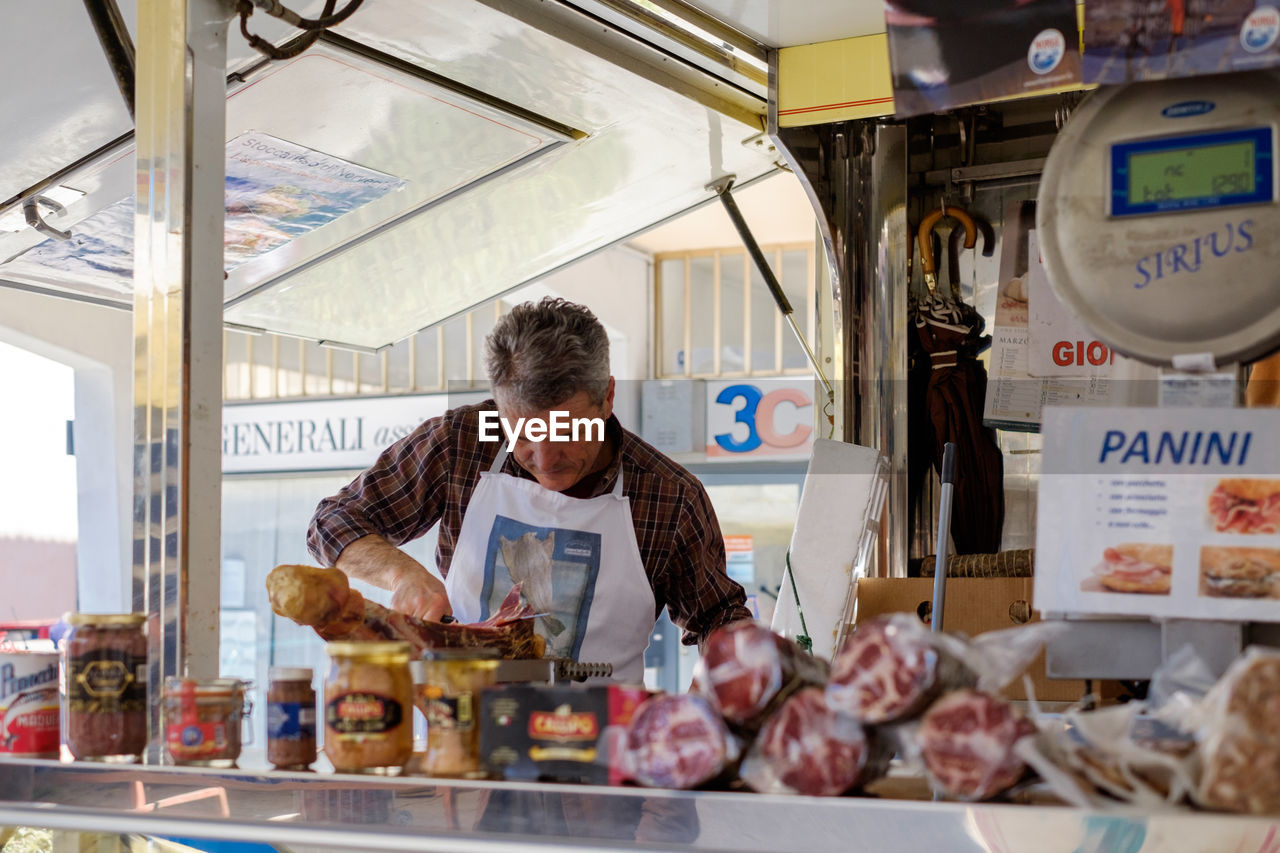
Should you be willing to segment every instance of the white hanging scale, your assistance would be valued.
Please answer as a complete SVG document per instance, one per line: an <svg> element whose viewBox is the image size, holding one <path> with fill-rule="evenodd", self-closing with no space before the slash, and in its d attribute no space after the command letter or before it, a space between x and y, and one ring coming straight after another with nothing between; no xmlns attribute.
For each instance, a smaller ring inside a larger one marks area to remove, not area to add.
<svg viewBox="0 0 1280 853"><path fill-rule="evenodd" d="M1098 337L1120 352L1151 363L1193 370L1256 358L1280 345L1280 209L1277 205L1276 132L1280 117L1280 72L1253 72L1132 84L1096 90L1076 110L1054 144L1044 169L1037 206L1037 225L1045 263L1054 291Z"/></svg>

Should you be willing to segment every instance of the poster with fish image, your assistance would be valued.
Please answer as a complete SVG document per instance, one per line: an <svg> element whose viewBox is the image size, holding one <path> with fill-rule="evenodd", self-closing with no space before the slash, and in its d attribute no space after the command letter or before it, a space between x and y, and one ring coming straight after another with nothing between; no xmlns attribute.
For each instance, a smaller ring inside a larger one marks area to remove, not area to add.
<svg viewBox="0 0 1280 853"><path fill-rule="evenodd" d="M521 583L522 598L539 614L534 629L546 642L546 656L577 659L584 636L601 563L602 541L600 534L562 528L536 527L498 514L491 529L481 599L483 620L497 610L514 584Z"/></svg>
<svg viewBox="0 0 1280 853"><path fill-rule="evenodd" d="M1280 622L1280 410L1137 408L1072 409L1046 408L1036 547L1035 608L1045 612Z"/></svg>
<svg viewBox="0 0 1280 853"><path fill-rule="evenodd" d="M1081 65L1075 3L1070 0L885 0L885 14L896 116L905 117L945 110L968 104L1076 89L1079 85Z"/></svg>

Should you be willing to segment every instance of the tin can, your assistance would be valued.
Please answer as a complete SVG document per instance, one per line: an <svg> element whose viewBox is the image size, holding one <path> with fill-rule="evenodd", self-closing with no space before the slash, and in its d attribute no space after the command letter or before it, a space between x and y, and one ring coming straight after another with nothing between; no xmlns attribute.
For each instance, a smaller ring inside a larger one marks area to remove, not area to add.
<svg viewBox="0 0 1280 853"><path fill-rule="evenodd" d="M59 682L59 654L54 651L34 651L0 648L0 755L42 758L57 758L59 754L60 733Z"/></svg>
<svg viewBox="0 0 1280 853"><path fill-rule="evenodd" d="M243 719L248 716L245 701L246 682L237 679L223 678L201 679L170 677L165 680L163 695L165 745L175 764L225 768L234 767L242 748L241 732Z"/></svg>
<svg viewBox="0 0 1280 853"><path fill-rule="evenodd" d="M65 739L69 750L76 759L120 762L137 760L147 745L147 641L144 631L145 615L137 613L117 614L94 614L74 613L67 618L72 628L65 645L65 669L67 685L66 725Z"/></svg>
<svg viewBox="0 0 1280 853"><path fill-rule="evenodd" d="M427 722L427 750L422 766L426 775L462 778L479 778L485 776L479 749L480 700L482 691L494 684L499 656L494 649L437 649L427 651L413 666L416 702Z"/></svg>
<svg viewBox="0 0 1280 853"><path fill-rule="evenodd" d="M399 774L412 755L412 720L413 692L409 664L410 645L402 642L333 642L326 646L332 663L324 688L324 709L325 719L324 750L337 772Z"/></svg>

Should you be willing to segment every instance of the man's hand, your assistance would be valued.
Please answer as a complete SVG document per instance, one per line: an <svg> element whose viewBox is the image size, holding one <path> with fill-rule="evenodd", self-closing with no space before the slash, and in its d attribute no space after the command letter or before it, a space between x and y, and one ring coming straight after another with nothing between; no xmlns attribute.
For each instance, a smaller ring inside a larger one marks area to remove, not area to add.
<svg viewBox="0 0 1280 853"><path fill-rule="evenodd" d="M390 603L391 608L429 621L440 621L441 617L452 612L443 583L423 568L419 573L405 573L395 585Z"/></svg>
<svg viewBox="0 0 1280 853"><path fill-rule="evenodd" d="M392 591L391 608L419 618L435 621L452 612L443 583L418 562L379 536L369 535L357 540L346 547L339 556L336 567L352 577Z"/></svg>

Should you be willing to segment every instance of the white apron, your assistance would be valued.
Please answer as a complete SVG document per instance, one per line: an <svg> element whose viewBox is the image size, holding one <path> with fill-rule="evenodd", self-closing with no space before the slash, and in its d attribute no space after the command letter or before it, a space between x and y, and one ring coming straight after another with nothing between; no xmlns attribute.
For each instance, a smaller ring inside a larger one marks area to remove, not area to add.
<svg viewBox="0 0 1280 853"><path fill-rule="evenodd" d="M467 506L445 584L455 618L466 624L488 618L498 607L516 580L522 581L522 596L541 616L535 622L535 631L547 641L547 656L613 664L613 682L643 683L644 655L654 623L655 600L639 552L628 498L624 496L621 471L612 493L588 499L573 498L544 488L535 481L504 474L500 470L508 453L504 447L488 471L483 472Z"/></svg>

